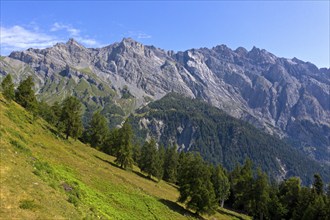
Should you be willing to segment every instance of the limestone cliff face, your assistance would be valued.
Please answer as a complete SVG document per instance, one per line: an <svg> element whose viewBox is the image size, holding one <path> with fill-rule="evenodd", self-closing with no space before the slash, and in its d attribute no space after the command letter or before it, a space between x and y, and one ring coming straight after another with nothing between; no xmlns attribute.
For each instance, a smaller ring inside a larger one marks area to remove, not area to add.
<svg viewBox="0 0 330 220"><path fill-rule="evenodd" d="M20 52L14 52L8 57L0 61L0 74L5 75L9 72L11 62L13 68L18 65L16 60L21 61L19 65L25 64L38 79L39 93L45 91L44 87L64 77L71 77L77 82L84 77L88 83L94 82L96 86L106 86L118 92L123 88L127 87L136 100L135 109L151 100L156 100L173 91L191 97L200 98L225 111L235 117L245 120L266 131L284 138L288 138L307 153L319 160L330 162L330 90L330 69L320 69L308 62L304 62L295 58L291 59L280 58L266 51L254 47L250 52L241 47L234 50L222 45L210 49L206 48L194 49L176 53L160 49L153 46L146 46L131 39L124 39L120 42L101 48L86 48L71 38L66 44L60 43L50 48L41 50L37 49L30 49ZM19 74L16 70L17 75L22 75L24 71Z"/></svg>

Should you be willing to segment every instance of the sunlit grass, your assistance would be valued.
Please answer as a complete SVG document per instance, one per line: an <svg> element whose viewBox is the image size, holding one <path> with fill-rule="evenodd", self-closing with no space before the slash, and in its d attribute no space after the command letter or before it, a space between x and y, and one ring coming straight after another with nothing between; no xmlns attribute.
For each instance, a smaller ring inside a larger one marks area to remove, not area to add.
<svg viewBox="0 0 330 220"><path fill-rule="evenodd" d="M15 218L22 219L192 219L192 213L184 209L181 205L176 203L179 194L176 187L163 181L157 182L144 178L136 166L132 171L125 171L114 165L114 158L72 139L64 140L57 134L55 129L42 120L35 118L13 102L9 103L0 94L0 124L1 186L0 197L1 201L0 218L5 219L11 219ZM222 212L207 218L214 219L232 219L240 216L235 214Z"/></svg>

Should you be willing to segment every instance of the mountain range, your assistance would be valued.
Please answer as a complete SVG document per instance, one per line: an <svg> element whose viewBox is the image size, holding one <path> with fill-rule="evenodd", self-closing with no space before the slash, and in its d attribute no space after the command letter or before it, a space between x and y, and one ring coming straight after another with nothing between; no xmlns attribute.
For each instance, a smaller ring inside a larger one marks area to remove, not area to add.
<svg viewBox="0 0 330 220"><path fill-rule="evenodd" d="M28 75L33 75L36 83L36 91L40 99L50 103L61 100L69 94L77 96L84 104L85 113L84 118L85 123L93 111L100 109L109 120L110 126L115 126L121 123L129 114L153 101L160 99L170 92L178 93L188 97L202 100L222 110L235 118L243 120L268 133L284 140L310 157L322 163L330 163L330 68L320 68L311 63L302 61L296 58L290 59L278 57L265 50L254 47L249 51L241 47L233 50L224 45L208 48L192 49L181 52L168 51L152 46L147 46L126 37L121 42L100 48L87 48L72 39L65 43L59 43L50 48L42 49L31 49L13 52L7 57L0 57L0 77L11 73L17 83ZM183 144L183 149L190 147Z"/></svg>

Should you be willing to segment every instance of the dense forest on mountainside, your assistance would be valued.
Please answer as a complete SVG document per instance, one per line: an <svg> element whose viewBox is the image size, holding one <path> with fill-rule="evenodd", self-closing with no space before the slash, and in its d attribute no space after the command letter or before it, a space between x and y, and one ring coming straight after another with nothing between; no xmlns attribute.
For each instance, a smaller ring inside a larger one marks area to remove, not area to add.
<svg viewBox="0 0 330 220"><path fill-rule="evenodd" d="M166 146L177 145L180 150L188 151L199 152L205 160L215 164L221 164L226 168L231 170L239 163L243 163L246 158L250 158L254 163L255 168L259 166L265 171L274 179L286 178L290 176L300 176L304 183L308 185L311 184L313 173L318 172L328 181L330 177L330 169L327 165L322 166L316 162L308 158L288 144L275 137L260 131L253 126L245 122L235 119L224 112L200 100L196 99L186 98L178 94L172 93L157 101L153 102L137 111L135 115L130 117L131 122L139 140L143 142L147 136L153 137L162 145Z"/></svg>

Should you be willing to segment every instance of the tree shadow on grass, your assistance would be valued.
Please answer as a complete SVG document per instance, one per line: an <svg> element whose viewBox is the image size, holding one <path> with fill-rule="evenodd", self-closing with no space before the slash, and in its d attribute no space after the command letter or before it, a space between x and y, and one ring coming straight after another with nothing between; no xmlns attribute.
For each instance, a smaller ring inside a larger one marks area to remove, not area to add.
<svg viewBox="0 0 330 220"><path fill-rule="evenodd" d="M165 205L173 211L174 211L184 216L190 217L188 216L190 216L197 219L204 220L204 218L197 214L192 212L191 211L186 209L175 202L169 200L163 199L159 199L159 201Z"/></svg>
<svg viewBox="0 0 330 220"><path fill-rule="evenodd" d="M58 138L63 139L65 138L62 133L58 131L59 130L53 128L52 126L48 125L42 125L42 126L45 130L49 130L54 136Z"/></svg>
<svg viewBox="0 0 330 220"><path fill-rule="evenodd" d="M96 155L93 156L100 160L111 165L120 169L122 169L125 170L119 166L115 163L104 159Z"/></svg>
<svg viewBox="0 0 330 220"><path fill-rule="evenodd" d="M140 172L132 170L132 172L139 176L143 178L157 183L158 182L154 179L147 176Z"/></svg>
<svg viewBox="0 0 330 220"><path fill-rule="evenodd" d="M241 219L239 220L244 220L244 218L240 216L225 210L226 209L220 208L219 207L216 211L221 214L233 217L234 218Z"/></svg>
<svg viewBox="0 0 330 220"><path fill-rule="evenodd" d="M159 182L154 179L147 176L142 173L137 171L132 170L130 170L134 173L139 176L143 178L154 182L156 183ZM104 159L96 155L93 156L100 160L111 165L120 169L125 170L125 169L120 167L120 166L115 163Z"/></svg>

